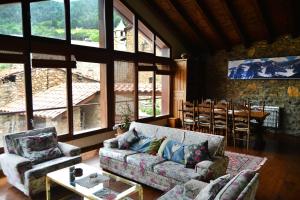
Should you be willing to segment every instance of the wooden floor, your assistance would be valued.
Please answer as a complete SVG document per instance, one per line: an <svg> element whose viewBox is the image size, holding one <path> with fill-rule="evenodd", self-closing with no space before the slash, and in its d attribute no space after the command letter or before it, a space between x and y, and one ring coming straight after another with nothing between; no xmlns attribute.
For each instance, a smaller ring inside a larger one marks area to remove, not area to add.
<svg viewBox="0 0 300 200"><path fill-rule="evenodd" d="M228 147L227 150L242 153L247 153L252 155L263 156L267 157L268 159L265 165L261 170L260 177L260 182L256 198L258 200L295 200L300 199L300 137L295 137L278 134L269 134L265 135L266 143L265 149L260 151L254 150L249 150L248 152L243 148L238 148ZM16 189L8 184L5 178L0 178L0 200L27 200L29 199ZM99 162L97 154L99 152L96 150L83 154L83 158L85 163L98 167L99 167ZM143 186L144 190L144 199L147 200L155 199L162 195L162 192L146 186ZM44 198L43 194L34 199L43 200Z"/></svg>

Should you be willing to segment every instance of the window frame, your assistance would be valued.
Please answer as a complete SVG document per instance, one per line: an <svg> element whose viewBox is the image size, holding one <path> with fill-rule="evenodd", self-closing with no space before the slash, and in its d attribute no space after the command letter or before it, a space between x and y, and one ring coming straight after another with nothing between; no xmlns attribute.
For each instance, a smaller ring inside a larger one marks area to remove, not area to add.
<svg viewBox="0 0 300 200"><path fill-rule="evenodd" d="M122 52L114 50L113 31L113 1L105 0L104 4L105 18L105 27L106 33L105 39L106 47L102 48L71 44L71 37L70 0L64 0L65 14L66 40L35 36L31 35L30 4L32 2L44 1L42 0L32 0L28 1L14 0L3 0L0 4L13 3L21 3L22 13L23 37L4 35L0 34L0 41L1 45L0 50L22 52L22 55L13 55L4 53L0 53L0 62L8 62L10 59L12 63L24 63L24 74L31 74L31 53L40 53L62 55L66 57L66 61L72 61L71 58L73 54L78 61L106 64L106 81L107 99L107 128L87 132L83 134L74 135L73 131L72 92L72 84L71 67L67 67L67 78L66 82L67 88L67 94L68 120L69 132L65 135L58 136L60 141L64 141L86 137L110 131L112 131L114 123L114 96L114 61L126 61L134 63L135 67L135 121L148 122L154 120L166 118L172 115L171 110L168 115L156 117L154 108L154 117L138 119L138 63L152 63L155 67L155 63L165 64L172 66L172 47L151 26L128 5L126 1L120 0L134 15L134 52ZM138 51L138 21L141 21L154 35L154 54L141 52ZM33 116L32 93L32 83L31 76L25 75L26 121L28 131L34 128L32 122ZM170 49L170 58L156 56L155 49L155 40L158 36ZM172 87L171 81L172 77L172 73L164 72L170 74L170 102ZM155 81L156 73L160 73L154 68L154 83ZM3 148L0 148L0 153L3 152ZM153 102L155 107L155 97ZM171 102L169 106L171 107Z"/></svg>

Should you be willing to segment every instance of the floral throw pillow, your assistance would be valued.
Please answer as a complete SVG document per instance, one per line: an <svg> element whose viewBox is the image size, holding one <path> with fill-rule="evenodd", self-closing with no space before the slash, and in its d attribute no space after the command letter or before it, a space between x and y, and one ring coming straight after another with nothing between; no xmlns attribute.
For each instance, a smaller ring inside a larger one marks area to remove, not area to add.
<svg viewBox="0 0 300 200"><path fill-rule="evenodd" d="M118 148L121 149L129 149L130 146L140 140L140 138L135 130L136 129L131 129L133 130L130 130L123 134L118 138Z"/></svg>
<svg viewBox="0 0 300 200"><path fill-rule="evenodd" d="M194 168L196 164L202 161L211 159L210 156L208 149L208 141L206 141L200 144L194 144L185 146L185 164L187 168Z"/></svg>

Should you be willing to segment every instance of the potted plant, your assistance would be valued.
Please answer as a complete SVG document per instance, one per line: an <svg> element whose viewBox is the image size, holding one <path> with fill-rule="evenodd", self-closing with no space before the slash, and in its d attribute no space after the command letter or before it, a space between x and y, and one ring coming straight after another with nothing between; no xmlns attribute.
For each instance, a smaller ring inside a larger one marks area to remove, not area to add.
<svg viewBox="0 0 300 200"><path fill-rule="evenodd" d="M130 125L131 121L132 111L129 104L127 103L120 106L119 109L121 116L121 123L114 126L114 130L117 130L117 135L123 134L125 132L129 130Z"/></svg>

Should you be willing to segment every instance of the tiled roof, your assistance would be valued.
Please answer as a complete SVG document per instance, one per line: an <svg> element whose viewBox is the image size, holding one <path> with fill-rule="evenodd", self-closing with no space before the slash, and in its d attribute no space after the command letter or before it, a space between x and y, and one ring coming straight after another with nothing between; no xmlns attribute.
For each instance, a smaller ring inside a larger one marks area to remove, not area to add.
<svg viewBox="0 0 300 200"><path fill-rule="evenodd" d="M49 109L57 107L66 107L67 98L66 91L66 84L62 84L57 86L52 87L44 91L37 93L33 95L33 109L36 110L45 109ZM73 97L73 105L77 105L96 93L100 91L100 84L96 82L96 83L72 83ZM0 107L0 111L5 112L16 112L25 111L25 103L23 99L17 100L6 105L2 107ZM50 118L54 118L65 112L68 109L64 108L59 109L36 111L33 113L35 117ZM134 88L133 83L115 83L115 91L124 93L129 92L133 92ZM144 93L152 93L152 84L139 84L139 92ZM158 88L156 91L159 92Z"/></svg>

